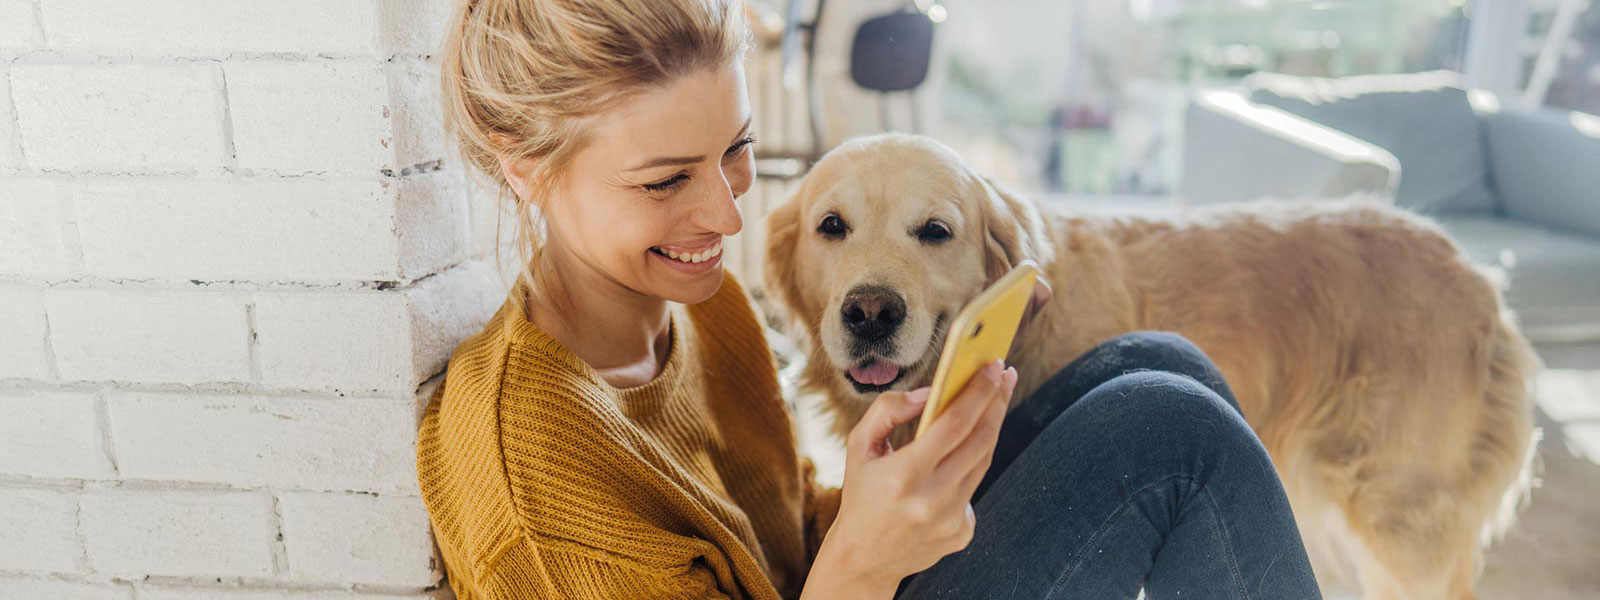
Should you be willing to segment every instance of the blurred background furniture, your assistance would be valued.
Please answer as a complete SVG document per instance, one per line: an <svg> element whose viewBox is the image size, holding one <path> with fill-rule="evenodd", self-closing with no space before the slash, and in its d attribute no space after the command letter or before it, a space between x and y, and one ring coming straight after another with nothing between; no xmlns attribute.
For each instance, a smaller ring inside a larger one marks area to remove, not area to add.
<svg viewBox="0 0 1600 600"><path fill-rule="evenodd" d="M1600 339L1600 117L1572 111L1522 107L1483 90L1466 89L1453 72L1324 78L1255 73L1236 89L1201 92L1188 110L1181 195L1190 204L1251 200L1266 197L1289 199L1354 195L1376 196L1437 219L1476 261L1503 269L1509 277L1508 298L1530 336L1539 341L1591 341Z"/></svg>

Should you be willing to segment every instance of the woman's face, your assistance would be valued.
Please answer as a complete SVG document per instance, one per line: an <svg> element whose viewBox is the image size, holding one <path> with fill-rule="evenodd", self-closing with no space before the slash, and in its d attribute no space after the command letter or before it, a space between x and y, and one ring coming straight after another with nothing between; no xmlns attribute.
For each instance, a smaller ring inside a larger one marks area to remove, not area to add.
<svg viewBox="0 0 1600 600"><path fill-rule="evenodd" d="M696 71L638 95L597 119L590 144L575 155L550 202L547 218L550 226L549 249L559 253L565 268L588 268L638 294L691 304L710 297L722 283L722 241L742 229L742 219L735 199L750 189L753 179L751 117L742 66Z"/></svg>

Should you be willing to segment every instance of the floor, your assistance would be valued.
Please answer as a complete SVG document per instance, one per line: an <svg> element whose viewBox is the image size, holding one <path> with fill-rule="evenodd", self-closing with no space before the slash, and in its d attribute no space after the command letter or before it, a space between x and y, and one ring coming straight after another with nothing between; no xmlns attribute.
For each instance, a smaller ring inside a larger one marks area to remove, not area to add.
<svg viewBox="0 0 1600 600"><path fill-rule="evenodd" d="M1479 589L1483 600L1539 599L1544 600L1592 600L1600 598L1600 343L1586 344L1543 344L1537 348L1547 367L1537 383L1537 418L1544 435L1538 451L1543 468L1530 504L1506 537L1491 548ZM798 426L801 444L817 463L820 478L835 486L842 480L844 453L837 439L829 433L829 422L816 405L815 398L800 397ZM1077 204L1077 208L1144 211L1165 209L1165 202L1107 197Z"/></svg>
<svg viewBox="0 0 1600 600"><path fill-rule="evenodd" d="M1600 344L1541 345L1538 349L1547 366L1539 381L1537 416L1544 435L1539 454L1543 463L1542 484L1533 492L1531 504L1504 540L1491 549L1479 591L1485 599L1593 600L1600 597Z"/></svg>

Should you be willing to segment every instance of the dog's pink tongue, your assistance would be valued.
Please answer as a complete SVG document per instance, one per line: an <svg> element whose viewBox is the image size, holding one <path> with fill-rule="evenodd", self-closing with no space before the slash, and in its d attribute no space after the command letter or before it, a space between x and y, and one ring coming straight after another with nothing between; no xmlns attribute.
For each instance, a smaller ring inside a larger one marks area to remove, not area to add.
<svg viewBox="0 0 1600 600"><path fill-rule="evenodd" d="M887 361L878 360L864 367L860 366L849 368L849 375L857 382L869 385L882 385L891 382L899 373L899 367Z"/></svg>

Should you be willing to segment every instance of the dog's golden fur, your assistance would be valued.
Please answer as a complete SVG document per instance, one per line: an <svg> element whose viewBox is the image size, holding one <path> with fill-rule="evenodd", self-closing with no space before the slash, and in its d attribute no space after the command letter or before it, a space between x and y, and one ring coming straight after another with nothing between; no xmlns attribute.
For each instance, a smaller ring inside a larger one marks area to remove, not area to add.
<svg viewBox="0 0 1600 600"><path fill-rule="evenodd" d="M1149 329L1177 331L1203 349L1219 366L1277 466L1321 580L1356 578L1368 598L1473 598L1484 542L1504 529L1526 492L1535 431L1529 386L1540 364L1492 284L1431 221L1374 201L1263 203L1156 218L1073 216L1047 213L983 180L950 150L926 137L884 135L850 141L826 156L767 221L766 285L782 304L809 353L802 384L823 394L841 436L856 423L876 393L859 393L844 372L857 359L839 319L841 297L858 284L886 285L904 296L908 314L891 350L877 353L903 367L893 390L928 385L947 320L988 282L1024 256L1042 264L1055 294L1020 335L1009 360L1021 375L1015 398L1020 400L1094 344L1125 332ZM934 245L907 233L931 218L950 228L951 239ZM816 233L819 220L834 213L850 224L848 237L830 240Z"/></svg>

